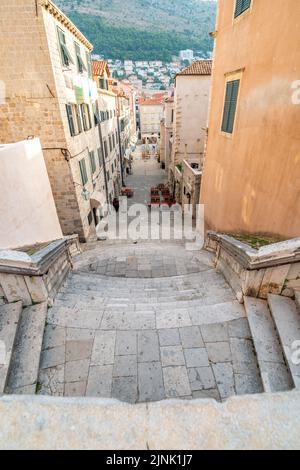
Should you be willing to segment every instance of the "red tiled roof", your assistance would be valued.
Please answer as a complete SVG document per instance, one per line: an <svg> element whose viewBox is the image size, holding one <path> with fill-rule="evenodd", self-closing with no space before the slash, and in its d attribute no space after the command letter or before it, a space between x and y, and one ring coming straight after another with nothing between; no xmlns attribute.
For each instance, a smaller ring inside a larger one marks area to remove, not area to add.
<svg viewBox="0 0 300 470"><path fill-rule="evenodd" d="M162 105L164 101L164 97L158 98L160 97L154 98L149 98L141 97L139 100L139 104L142 105L150 105L148 106L155 105Z"/></svg>
<svg viewBox="0 0 300 470"><path fill-rule="evenodd" d="M212 60L200 60L195 62L177 74L177 76L190 75L211 75L212 71Z"/></svg>
<svg viewBox="0 0 300 470"><path fill-rule="evenodd" d="M93 61L92 65L93 67L93 75L96 76L101 77L104 75L105 69L109 78L110 76L110 72L108 64L106 61Z"/></svg>

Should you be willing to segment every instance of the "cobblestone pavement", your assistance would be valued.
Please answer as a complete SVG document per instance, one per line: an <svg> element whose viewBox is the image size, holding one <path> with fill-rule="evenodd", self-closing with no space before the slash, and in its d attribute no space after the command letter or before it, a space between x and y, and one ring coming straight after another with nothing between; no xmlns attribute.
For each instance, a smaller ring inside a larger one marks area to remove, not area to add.
<svg viewBox="0 0 300 470"><path fill-rule="evenodd" d="M39 394L60 396L86 396L109 397L132 403L162 400L168 398L181 398L186 399L211 397L217 400L223 400L234 394L257 393L263 391L250 331L244 308L236 300L234 294L222 275L215 271L211 254L207 252L187 252L183 244L158 242L114 245L102 243L81 255L75 263L75 268L56 300L53 308L49 310L39 374ZM157 162L137 163L137 169L130 183L136 190L136 197L142 200L155 180L164 178L164 173L159 170ZM150 171L145 183L142 175Z"/></svg>

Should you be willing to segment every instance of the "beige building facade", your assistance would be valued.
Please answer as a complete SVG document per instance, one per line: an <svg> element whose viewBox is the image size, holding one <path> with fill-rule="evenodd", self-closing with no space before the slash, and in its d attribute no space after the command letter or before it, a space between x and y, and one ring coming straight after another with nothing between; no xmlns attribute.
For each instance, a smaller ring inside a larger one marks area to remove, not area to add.
<svg viewBox="0 0 300 470"><path fill-rule="evenodd" d="M171 160L168 166L168 174L170 187L177 202L182 204L186 204L192 207L194 217L196 214L196 206L199 202L203 160L204 152L206 143L209 100L211 81L212 60L201 60L194 63L177 74L176 79L174 97L173 131Z"/></svg>
<svg viewBox="0 0 300 470"><path fill-rule="evenodd" d="M140 125L141 137L142 139L155 137L156 138L160 137L160 130L161 121L164 115L164 102L163 98L155 98L157 97L149 98L145 98L141 97L139 102L140 114Z"/></svg>
<svg viewBox="0 0 300 470"><path fill-rule="evenodd" d="M214 67L209 122L209 131L201 194L201 201L205 206L205 217L207 228L223 232L236 233L265 234L281 238L292 238L300 235L300 100L299 95L300 43L300 30L299 26L300 4L299 0L287 0L283 2L268 0L249 0L242 2L234 0L219 0L215 39Z"/></svg>
<svg viewBox="0 0 300 470"><path fill-rule="evenodd" d="M58 215L64 235L78 233L82 242L95 235L96 220L92 205L92 198L103 191L104 182L101 173L99 158L100 142L98 128L95 121L94 109L97 99L97 88L92 76L91 57L92 45L57 7L49 0L24 0L20 2L5 2L0 4L0 17L5 27L0 29L0 79L4 82L6 90L5 102L0 106L1 127L0 132L0 143L11 143L26 139L29 135L40 138Z"/></svg>
<svg viewBox="0 0 300 470"><path fill-rule="evenodd" d="M161 129L160 152L160 159L162 167L166 170L167 174L168 174L171 161L173 138L174 99L173 96L165 99L164 106L164 114L163 118L161 122Z"/></svg>
<svg viewBox="0 0 300 470"><path fill-rule="evenodd" d="M98 108L99 122L101 134L101 145L102 167L104 174L106 197L106 202L112 203L114 198L118 197L120 193L121 183L121 174L119 150L119 134L118 127L117 104L116 94L112 91L110 81L110 71L108 65L105 61L93 61L93 77L97 85L98 95Z"/></svg>

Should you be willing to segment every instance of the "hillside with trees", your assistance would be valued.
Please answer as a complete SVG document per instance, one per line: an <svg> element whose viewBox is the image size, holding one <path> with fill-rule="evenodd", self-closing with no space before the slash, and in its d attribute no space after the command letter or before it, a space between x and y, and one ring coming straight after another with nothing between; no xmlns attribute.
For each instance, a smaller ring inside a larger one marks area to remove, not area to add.
<svg viewBox="0 0 300 470"><path fill-rule="evenodd" d="M170 61L173 54L177 55L179 50L188 48L200 53L204 58L212 49L213 42L208 32L215 30L216 2L212 0L65 0L56 0L58 5L82 31L94 45L94 52L113 59L156 60Z"/></svg>

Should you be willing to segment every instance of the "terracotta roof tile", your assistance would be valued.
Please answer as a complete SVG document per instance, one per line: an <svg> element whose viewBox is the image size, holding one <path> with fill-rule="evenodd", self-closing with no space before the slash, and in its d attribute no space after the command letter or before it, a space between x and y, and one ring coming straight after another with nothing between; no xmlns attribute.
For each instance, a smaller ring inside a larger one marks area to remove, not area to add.
<svg viewBox="0 0 300 470"><path fill-rule="evenodd" d="M93 67L93 75L95 76L102 77L106 69L108 76L110 76L110 72L109 70L108 63L105 61L93 61L92 65Z"/></svg>
<svg viewBox="0 0 300 470"><path fill-rule="evenodd" d="M212 60L200 60L195 62L177 74L177 76L190 75L211 75L212 71Z"/></svg>

